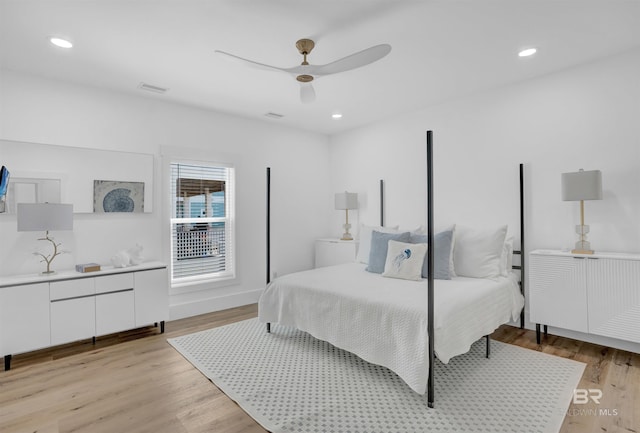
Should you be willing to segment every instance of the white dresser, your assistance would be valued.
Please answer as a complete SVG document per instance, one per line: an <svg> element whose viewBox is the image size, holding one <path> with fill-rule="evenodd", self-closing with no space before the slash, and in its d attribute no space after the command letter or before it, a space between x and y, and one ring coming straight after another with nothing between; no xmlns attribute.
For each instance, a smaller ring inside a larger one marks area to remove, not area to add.
<svg viewBox="0 0 640 433"><path fill-rule="evenodd" d="M538 344L540 340L540 325L550 326L628 341L640 343L640 254L604 253L597 253L593 255L579 255L553 250L534 250L529 255L529 298L530 320L536 324Z"/></svg>
<svg viewBox="0 0 640 433"><path fill-rule="evenodd" d="M159 323L160 331L164 333L164 324L168 317L168 286L166 265L159 262L150 262L139 265L123 268L107 268L96 272L80 273L73 271L63 271L50 276L24 275L0 278L0 355L4 356L5 370L9 369L12 355L66 343Z"/></svg>
<svg viewBox="0 0 640 433"><path fill-rule="evenodd" d="M335 238L327 238L323 239L317 239L315 242L315 266L316 268L352 262L356 260L356 255L358 242L354 240L342 240Z"/></svg>

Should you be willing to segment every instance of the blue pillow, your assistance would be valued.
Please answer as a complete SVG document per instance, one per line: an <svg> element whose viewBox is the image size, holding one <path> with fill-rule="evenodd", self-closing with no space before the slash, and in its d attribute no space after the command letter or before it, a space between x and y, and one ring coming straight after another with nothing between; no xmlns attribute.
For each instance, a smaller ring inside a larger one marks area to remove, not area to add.
<svg viewBox="0 0 640 433"><path fill-rule="evenodd" d="M453 230L440 232L434 235L434 279L438 279L447 280L451 279L450 274L450 259L453 235ZM427 243L427 235L416 235L412 234L410 237L410 243ZM425 255L422 271L422 278L428 278L428 255Z"/></svg>
<svg viewBox="0 0 640 433"><path fill-rule="evenodd" d="M410 236L410 232L394 233L383 233L374 230L372 233L369 260L366 270L373 273L378 273L380 274L384 272L388 248L388 241L391 240L408 243Z"/></svg>

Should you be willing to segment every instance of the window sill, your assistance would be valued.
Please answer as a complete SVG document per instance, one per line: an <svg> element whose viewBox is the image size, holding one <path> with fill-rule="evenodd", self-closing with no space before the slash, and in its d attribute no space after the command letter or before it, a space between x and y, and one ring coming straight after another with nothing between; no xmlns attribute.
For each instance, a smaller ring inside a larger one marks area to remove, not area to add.
<svg viewBox="0 0 640 433"><path fill-rule="evenodd" d="M171 288L186 287L200 285L205 284L222 285L226 286L230 285L235 284L237 277L234 275L224 275L226 276L210 277L204 276L201 278L196 277L186 278L181 281L171 281Z"/></svg>

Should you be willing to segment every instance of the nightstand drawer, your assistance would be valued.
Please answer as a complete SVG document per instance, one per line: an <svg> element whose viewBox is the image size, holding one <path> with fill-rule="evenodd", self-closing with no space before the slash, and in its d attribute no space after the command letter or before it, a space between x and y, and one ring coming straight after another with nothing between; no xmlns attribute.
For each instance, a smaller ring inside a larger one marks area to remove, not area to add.
<svg viewBox="0 0 640 433"><path fill-rule="evenodd" d="M316 268L352 262L355 261L356 257L357 242L352 240L350 241L344 241L337 239L318 239L315 243L315 266Z"/></svg>

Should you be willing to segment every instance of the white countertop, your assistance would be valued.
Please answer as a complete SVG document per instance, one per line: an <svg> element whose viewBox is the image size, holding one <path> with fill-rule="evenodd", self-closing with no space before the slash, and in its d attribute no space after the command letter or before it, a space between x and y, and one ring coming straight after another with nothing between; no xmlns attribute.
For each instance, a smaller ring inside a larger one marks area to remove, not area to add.
<svg viewBox="0 0 640 433"><path fill-rule="evenodd" d="M597 251L593 254L574 254L569 250L560 250L542 249L538 249L530 252L530 254L547 255L562 256L569 257L592 258L624 259L627 260L640 260L640 253L627 253L605 252Z"/></svg>
<svg viewBox="0 0 640 433"><path fill-rule="evenodd" d="M54 274L48 275L37 274L35 273L0 277L0 288L5 287L38 283L45 282L59 281L82 278L87 278L112 274L124 273L156 269L166 268L166 263L155 261L151 261L136 265L120 268L116 268L112 266L102 266L100 271L82 273L74 270L66 270L58 271Z"/></svg>

